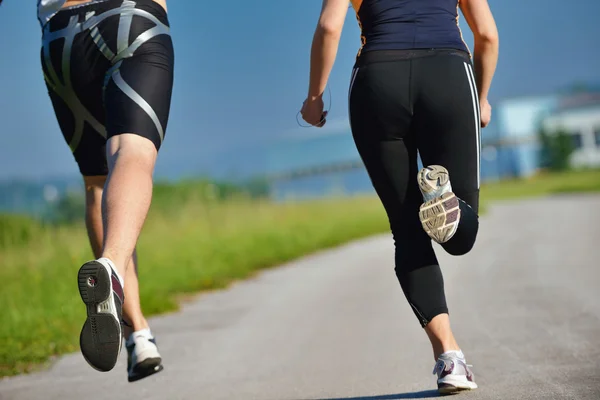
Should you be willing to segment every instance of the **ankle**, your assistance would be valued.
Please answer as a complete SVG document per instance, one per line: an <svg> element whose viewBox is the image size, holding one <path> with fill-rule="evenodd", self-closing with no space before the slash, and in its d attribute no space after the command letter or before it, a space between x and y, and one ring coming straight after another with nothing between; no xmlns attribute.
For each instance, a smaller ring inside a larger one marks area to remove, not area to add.
<svg viewBox="0 0 600 400"><path fill-rule="evenodd" d="M102 257L101 257L96 260L100 262L100 263L110 267L116 274L122 287L124 287L124 271L120 271L115 262L113 261L114 259L110 257L103 254Z"/></svg>
<svg viewBox="0 0 600 400"><path fill-rule="evenodd" d="M126 275L127 270L126 267L128 266L130 257L129 258L125 257L119 257L115 254L105 251L103 251L100 258L108 260L115 271L121 280L121 282L124 286L124 278Z"/></svg>
<svg viewBox="0 0 600 400"><path fill-rule="evenodd" d="M439 341L433 345L433 349L434 357L436 360L443 354L454 352L462 354L460 347L455 340L448 340L446 341Z"/></svg>
<svg viewBox="0 0 600 400"><path fill-rule="evenodd" d="M132 328L133 332L136 332L144 330L149 329L149 325L145 318L141 317L141 318L133 320L132 324Z"/></svg>
<svg viewBox="0 0 600 400"><path fill-rule="evenodd" d="M147 328L139 330L131 331L127 337L126 338L126 344L130 344L135 342L135 339L144 338L147 340L153 338L153 335L150 329L151 328Z"/></svg>
<svg viewBox="0 0 600 400"><path fill-rule="evenodd" d="M458 358L464 358L464 354L458 345L454 346L449 346L434 350L434 356L436 360L441 356L446 355L450 355L454 356Z"/></svg>

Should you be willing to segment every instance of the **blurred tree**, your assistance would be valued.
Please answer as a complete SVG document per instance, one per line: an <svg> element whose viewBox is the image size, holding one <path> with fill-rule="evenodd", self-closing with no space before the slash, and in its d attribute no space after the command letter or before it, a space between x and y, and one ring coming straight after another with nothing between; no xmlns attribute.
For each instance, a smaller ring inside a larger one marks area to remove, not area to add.
<svg viewBox="0 0 600 400"><path fill-rule="evenodd" d="M577 82L573 84L572 84L569 89L570 89L569 92L574 94L581 93L587 93L592 91L593 90L592 86L588 83L582 82Z"/></svg>
<svg viewBox="0 0 600 400"><path fill-rule="evenodd" d="M542 147L541 154L542 167L547 168L553 171L564 171L570 169L570 162L571 156L575 149L573 142L573 135L563 129L549 130L542 128L539 132L540 142Z"/></svg>
<svg viewBox="0 0 600 400"><path fill-rule="evenodd" d="M244 184L244 190L248 192L252 199L261 199L269 197L270 193L270 187L269 183L267 179L258 177L258 178L251 179Z"/></svg>

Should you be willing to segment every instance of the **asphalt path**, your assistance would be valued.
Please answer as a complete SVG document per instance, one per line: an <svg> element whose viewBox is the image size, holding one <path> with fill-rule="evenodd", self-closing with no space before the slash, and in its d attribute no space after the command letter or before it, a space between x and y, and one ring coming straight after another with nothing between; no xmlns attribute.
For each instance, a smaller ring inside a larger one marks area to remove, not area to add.
<svg viewBox="0 0 600 400"><path fill-rule="evenodd" d="M222 399L301 400L435 398L434 359L428 342L401 291L393 270L393 243L388 233L312 255L271 270L221 291L204 294L184 306L180 312L151 319L151 324L164 358L165 371L131 385L126 379L125 353L113 371L103 374L90 369L78 352L61 358L48 371L0 380L0 400L132 400ZM436 247L443 269L453 329L481 388L458 396L465 399L600 399L600 195L558 197L495 204L481 220L480 236L474 250L465 257L451 257Z"/></svg>

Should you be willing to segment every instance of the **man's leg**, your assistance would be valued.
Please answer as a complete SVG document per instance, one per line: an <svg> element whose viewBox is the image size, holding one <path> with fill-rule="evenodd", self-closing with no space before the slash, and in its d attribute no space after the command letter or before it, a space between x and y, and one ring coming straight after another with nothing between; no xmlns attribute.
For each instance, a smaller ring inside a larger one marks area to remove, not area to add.
<svg viewBox="0 0 600 400"><path fill-rule="evenodd" d="M161 358L156 347L155 342L141 308L137 270L137 253L135 249L126 272L124 290L127 295L123 307L123 319L125 323L123 329L123 336L127 341L126 345L129 354L128 371L130 381L135 378L139 379L161 370ZM101 257L103 241L102 199L107 176L90 176L84 178L86 198L86 224L88 235L95 258ZM145 362L144 366L137 365ZM136 349L136 342L139 343Z"/></svg>
<svg viewBox="0 0 600 400"><path fill-rule="evenodd" d="M122 346L122 318L124 299L124 287L127 278L127 291L134 301L126 303L125 308L135 329L147 325L141 314L133 257L137 241L151 202L153 171L158 151L166 133L173 82L174 53L165 9L154 2L101 2L59 12L50 22L44 32L41 60L45 79L63 136L71 148L83 176L107 176L102 201L94 200L103 212L92 214L88 206L88 222L103 227L94 233L103 239L89 237L96 245L95 252L101 258L83 264L78 273L78 287L88 315L80 335L80 345L83 356L92 367L101 371L110 371L116 363ZM93 14L101 21L103 34L99 36L78 22ZM118 55L126 58L117 60L113 49L103 41L108 37L117 38ZM66 60L70 60L69 68L59 68ZM60 40L64 45L50 46ZM118 12L122 18L112 18Z"/></svg>
<svg viewBox="0 0 600 400"><path fill-rule="evenodd" d="M88 317L82 329L80 337L80 346L84 357L91 366L100 371L109 371L115 366L122 344L121 320L124 301L123 286L136 244L150 205L152 193L152 175L157 154L157 150L151 141L138 135L126 134L111 136L106 146L109 171L102 199L103 241L101 256L98 260L87 262L79 269L78 280L81 296L87 308Z"/></svg>
<svg viewBox="0 0 600 400"><path fill-rule="evenodd" d="M112 61L112 66L104 73L101 93L106 119L106 156L108 175L102 198L103 242L101 257L97 260L87 263L80 269L79 284L82 297L88 308L88 319L82 331L80 343L83 354L92 366L106 372L114 367L120 351L121 340L122 286L129 273L132 257L150 206L152 195L154 166L167 129L173 83L174 52L165 9L153 2L125 2L118 6L123 18L111 20L104 29L116 33L119 48L128 48L119 53L131 56L116 60L108 53L103 54ZM133 363L148 356L146 349L138 353L141 344L136 341ZM86 281L96 284L90 287L86 286Z"/></svg>
<svg viewBox="0 0 600 400"><path fill-rule="evenodd" d="M112 261L121 276L126 276L140 233L150 207L153 183L152 179L153 171L158 151L150 140L134 134L124 134L110 138L107 144L107 153L109 172L102 200L102 217L104 229L102 252L101 256Z"/></svg>
<svg viewBox="0 0 600 400"><path fill-rule="evenodd" d="M95 257L100 258L102 253L103 243L103 233L102 210L101 206L103 193L106 180L106 176L96 176L92 177L84 177L86 200L86 223L87 231L91 246ZM137 272L137 255L134 249L134 254L130 261L125 278L124 290L127 295L123 307L123 318L127 324L124 330L124 337L127 338L135 331L143 330L148 328L148 324L141 310Z"/></svg>

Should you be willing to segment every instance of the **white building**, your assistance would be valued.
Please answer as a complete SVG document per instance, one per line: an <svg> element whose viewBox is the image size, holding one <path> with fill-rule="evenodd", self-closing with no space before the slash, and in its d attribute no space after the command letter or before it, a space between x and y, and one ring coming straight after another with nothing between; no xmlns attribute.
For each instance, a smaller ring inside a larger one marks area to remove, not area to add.
<svg viewBox="0 0 600 400"><path fill-rule="evenodd" d="M574 152L571 158L571 165L574 167L600 167L600 94L590 94L590 95L578 97L568 104L563 105L554 112L544 118L542 122L544 128L550 131L562 129L571 135L573 140Z"/></svg>

